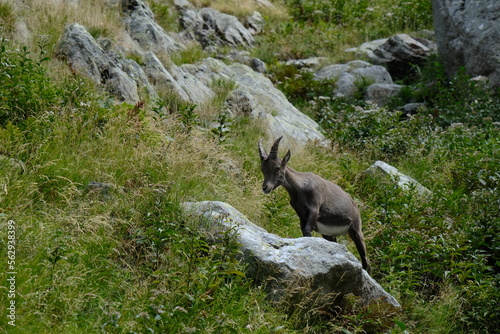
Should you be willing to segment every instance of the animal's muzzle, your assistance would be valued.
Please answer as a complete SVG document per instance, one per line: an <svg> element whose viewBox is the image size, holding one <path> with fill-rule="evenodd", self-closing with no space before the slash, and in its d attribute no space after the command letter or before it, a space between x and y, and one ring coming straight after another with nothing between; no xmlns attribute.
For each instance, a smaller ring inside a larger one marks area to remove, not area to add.
<svg viewBox="0 0 500 334"><path fill-rule="evenodd" d="M272 185L265 184L264 183L262 187L263 193L267 194L271 192L274 188Z"/></svg>

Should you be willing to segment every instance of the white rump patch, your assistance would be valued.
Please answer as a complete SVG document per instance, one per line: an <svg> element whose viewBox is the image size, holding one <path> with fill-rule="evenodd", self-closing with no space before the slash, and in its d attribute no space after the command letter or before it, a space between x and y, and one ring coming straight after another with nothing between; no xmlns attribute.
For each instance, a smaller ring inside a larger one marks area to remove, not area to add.
<svg viewBox="0 0 500 334"><path fill-rule="evenodd" d="M335 236L344 235L348 233L349 225L343 225L339 226L333 225L326 225L319 222L317 222L317 227L316 231L321 234L324 235L331 236Z"/></svg>

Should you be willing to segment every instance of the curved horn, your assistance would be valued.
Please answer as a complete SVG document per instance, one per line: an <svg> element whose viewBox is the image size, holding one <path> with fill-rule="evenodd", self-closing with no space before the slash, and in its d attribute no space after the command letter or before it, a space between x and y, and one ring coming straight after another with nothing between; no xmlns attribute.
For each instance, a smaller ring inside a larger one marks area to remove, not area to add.
<svg viewBox="0 0 500 334"><path fill-rule="evenodd" d="M283 136L277 138L270 150L269 157L273 158L273 159L277 158L278 154L279 144Z"/></svg>
<svg viewBox="0 0 500 334"><path fill-rule="evenodd" d="M267 153L263 147L262 144L263 139L262 137L259 141L259 142L258 146L261 160L266 160L268 158L268 154Z"/></svg>

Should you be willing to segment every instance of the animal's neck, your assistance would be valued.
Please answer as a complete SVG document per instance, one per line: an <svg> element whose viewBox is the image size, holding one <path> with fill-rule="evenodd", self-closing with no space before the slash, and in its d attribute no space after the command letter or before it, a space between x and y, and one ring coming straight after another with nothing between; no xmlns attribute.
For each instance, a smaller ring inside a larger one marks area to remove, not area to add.
<svg viewBox="0 0 500 334"><path fill-rule="evenodd" d="M298 192L300 187L301 178L300 173L291 168L287 166L285 170L285 181L283 184L284 187L287 191L292 199L297 197Z"/></svg>

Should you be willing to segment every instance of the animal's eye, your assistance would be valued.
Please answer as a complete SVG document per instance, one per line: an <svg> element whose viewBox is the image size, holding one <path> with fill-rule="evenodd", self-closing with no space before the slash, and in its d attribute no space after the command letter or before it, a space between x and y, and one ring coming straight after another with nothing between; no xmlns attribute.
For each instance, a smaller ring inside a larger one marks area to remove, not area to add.
<svg viewBox="0 0 500 334"><path fill-rule="evenodd" d="M280 171L280 167L275 167L275 171L277 172Z"/></svg>

